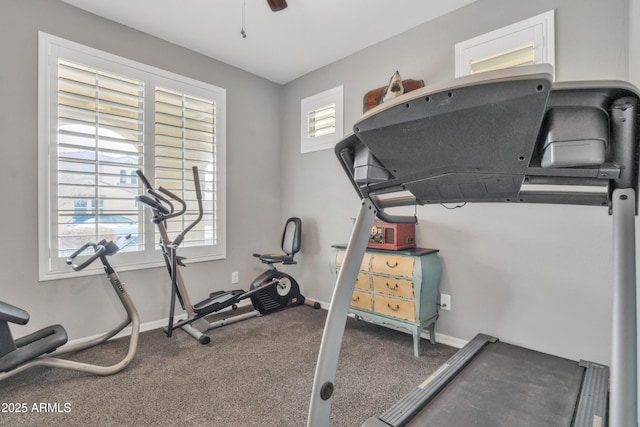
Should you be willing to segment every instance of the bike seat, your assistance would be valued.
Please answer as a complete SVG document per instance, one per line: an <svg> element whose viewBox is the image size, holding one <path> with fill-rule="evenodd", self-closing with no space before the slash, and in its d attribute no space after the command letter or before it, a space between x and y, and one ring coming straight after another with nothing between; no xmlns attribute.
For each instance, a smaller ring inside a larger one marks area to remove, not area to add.
<svg viewBox="0 0 640 427"><path fill-rule="evenodd" d="M281 244L282 253L274 254L258 254L254 253L253 256L259 258L261 262L269 264L277 263L290 264L296 264L294 257L296 253L300 251L301 243L301 232L302 224L300 219L296 217L291 217L286 222L282 237Z"/></svg>
<svg viewBox="0 0 640 427"><path fill-rule="evenodd" d="M294 264L298 263L294 259L293 255L279 254L254 254L254 256L259 258L261 262L270 264L273 263Z"/></svg>
<svg viewBox="0 0 640 427"><path fill-rule="evenodd" d="M52 352L67 342L67 335L65 329L60 325L54 325L46 327L25 336L13 340L11 332L7 323L23 324L27 324L29 317L27 312L19 308L0 301L0 372L5 372L13 369L39 356Z"/></svg>

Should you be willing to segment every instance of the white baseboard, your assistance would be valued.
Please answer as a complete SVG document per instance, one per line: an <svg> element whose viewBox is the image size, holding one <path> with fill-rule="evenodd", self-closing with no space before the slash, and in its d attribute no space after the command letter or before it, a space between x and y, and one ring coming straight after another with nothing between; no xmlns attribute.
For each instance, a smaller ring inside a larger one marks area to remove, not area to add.
<svg viewBox="0 0 640 427"><path fill-rule="evenodd" d="M458 338L442 334L436 332L436 342L453 347L457 348L461 348L468 343L468 340L465 340ZM429 334L424 332L420 335L428 339Z"/></svg>
<svg viewBox="0 0 640 427"><path fill-rule="evenodd" d="M453 347L457 348L461 348L468 343L468 340L461 339L436 332L436 342ZM319 303L322 309L328 310L330 306L328 303L320 301L314 301ZM391 325L386 325L384 326L398 331L410 334L410 332L404 329L400 328L395 328ZM430 335L428 331L424 330L421 333L421 337L426 339L430 339ZM352 314L347 315L352 318L356 317Z"/></svg>
<svg viewBox="0 0 640 427"><path fill-rule="evenodd" d="M461 348L469 341L436 332L436 342L439 343L457 348ZM168 318L166 318L144 323L140 324L140 332L144 332L166 327L168 323ZM103 334L97 334L92 336L76 339L71 341L66 345L72 345L87 342ZM129 325L111 339L114 339L129 336L131 335L131 328ZM321 309L328 310L331 304L321 301L307 299L307 304L319 303ZM186 313L182 313L174 317L174 320L181 320L186 318ZM429 332L424 330L420 333L422 338L429 339ZM250 304L249 300L243 300L237 306L242 307ZM395 329L401 332L409 333L408 331L401 329ZM232 309L219 311L221 313ZM353 315L348 316L353 317Z"/></svg>
<svg viewBox="0 0 640 427"><path fill-rule="evenodd" d="M144 332L157 329L163 328L168 325L168 317L166 318L140 324L140 332ZM88 342L104 334L97 334L90 336L76 339L69 341L67 345L73 345ZM110 339L115 339L130 336L132 331L131 326L127 326L121 331ZM187 313L181 313L174 316L174 322L185 319L187 317ZM251 304L250 300L246 299L237 303L237 307L240 308ZM217 314L232 311L231 307L219 311Z"/></svg>
<svg viewBox="0 0 640 427"><path fill-rule="evenodd" d="M140 324L140 332L144 332L161 328L168 326L168 318L167 318ZM88 342L104 334L97 334L90 336L76 339L69 341L66 345L70 346L73 345ZM121 331L110 339L115 339L130 336L132 331L131 326L127 326ZM182 314L175 316L173 320L181 320L186 318L186 313L182 313Z"/></svg>

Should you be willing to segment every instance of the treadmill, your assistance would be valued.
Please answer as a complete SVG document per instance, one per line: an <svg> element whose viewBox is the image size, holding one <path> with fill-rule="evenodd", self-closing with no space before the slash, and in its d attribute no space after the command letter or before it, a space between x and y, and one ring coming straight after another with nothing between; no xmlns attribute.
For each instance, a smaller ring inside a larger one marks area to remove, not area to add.
<svg viewBox="0 0 640 427"><path fill-rule="evenodd" d="M551 66L545 64L519 67L468 76L412 91L367 112L334 150L361 201L360 207L336 283L318 357L308 417L308 426L328 426L337 365L351 296L374 218L393 223L416 223L416 216L396 216L385 211L396 206L475 202L576 204L598 207L613 218L613 317L611 367L585 361L572 361L505 343L490 335L478 334L436 371L383 414L365 421L367 427L408 426L597 426L638 427L636 308L635 219L638 208L638 103L640 92L629 83L614 81L553 83Z"/></svg>

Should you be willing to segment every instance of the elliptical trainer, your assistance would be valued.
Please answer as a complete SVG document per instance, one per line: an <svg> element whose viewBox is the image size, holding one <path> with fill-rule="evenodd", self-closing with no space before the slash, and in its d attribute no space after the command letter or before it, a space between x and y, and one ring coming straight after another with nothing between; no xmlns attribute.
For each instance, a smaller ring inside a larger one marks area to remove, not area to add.
<svg viewBox="0 0 640 427"><path fill-rule="evenodd" d="M301 232L301 221L297 218L290 219L285 227L282 243L283 255L268 255L253 254L264 263L269 264L269 269L257 277L251 284L249 292L241 289L213 292L204 300L192 305L180 269L186 265L182 262L186 259L177 255L177 250L187 234L202 218L204 214L198 169L195 165L192 169L196 196L198 204L198 217L172 240L168 237L167 220L183 215L186 210L186 203L182 198L161 186L155 191L141 170L137 170L137 174L146 189L146 194L137 196L137 201L152 210L154 215L152 221L158 228L160 235L160 245L171 280L171 296L168 325L163 329L166 335L170 337L175 329L180 328L203 344L210 343L210 337L203 332L228 324L287 308L305 303L305 298L300 292L298 284L293 277L276 269L273 263L295 264L294 255L300 250ZM238 308L238 302L250 297L254 311L242 314L214 322L207 321L204 317L230 307L233 311ZM175 301L176 297L187 314L185 319L174 322ZM176 212L172 201L181 206Z"/></svg>

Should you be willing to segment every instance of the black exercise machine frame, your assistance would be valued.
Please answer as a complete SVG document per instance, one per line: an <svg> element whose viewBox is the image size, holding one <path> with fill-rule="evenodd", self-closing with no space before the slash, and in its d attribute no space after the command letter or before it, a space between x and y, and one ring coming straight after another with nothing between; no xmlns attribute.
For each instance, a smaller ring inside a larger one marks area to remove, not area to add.
<svg viewBox="0 0 640 427"><path fill-rule="evenodd" d="M613 217L613 305L612 360L608 412L611 427L637 425L637 364L635 230L634 218L637 212L638 170L638 90L626 82L592 82L552 83L552 69L545 64L490 72L416 90L367 112L354 126L354 131L335 146L336 155L362 201L334 291L318 358L309 411L308 426L328 425L338 357L351 295L373 220L377 217L389 222L415 223L416 217L389 215L384 209L398 206L469 202L552 203L603 206ZM587 414L575 416L590 425L604 415L593 405ZM405 425L406 420L396 424L386 422L381 417L376 425ZM577 148L569 146L576 141Z"/></svg>

